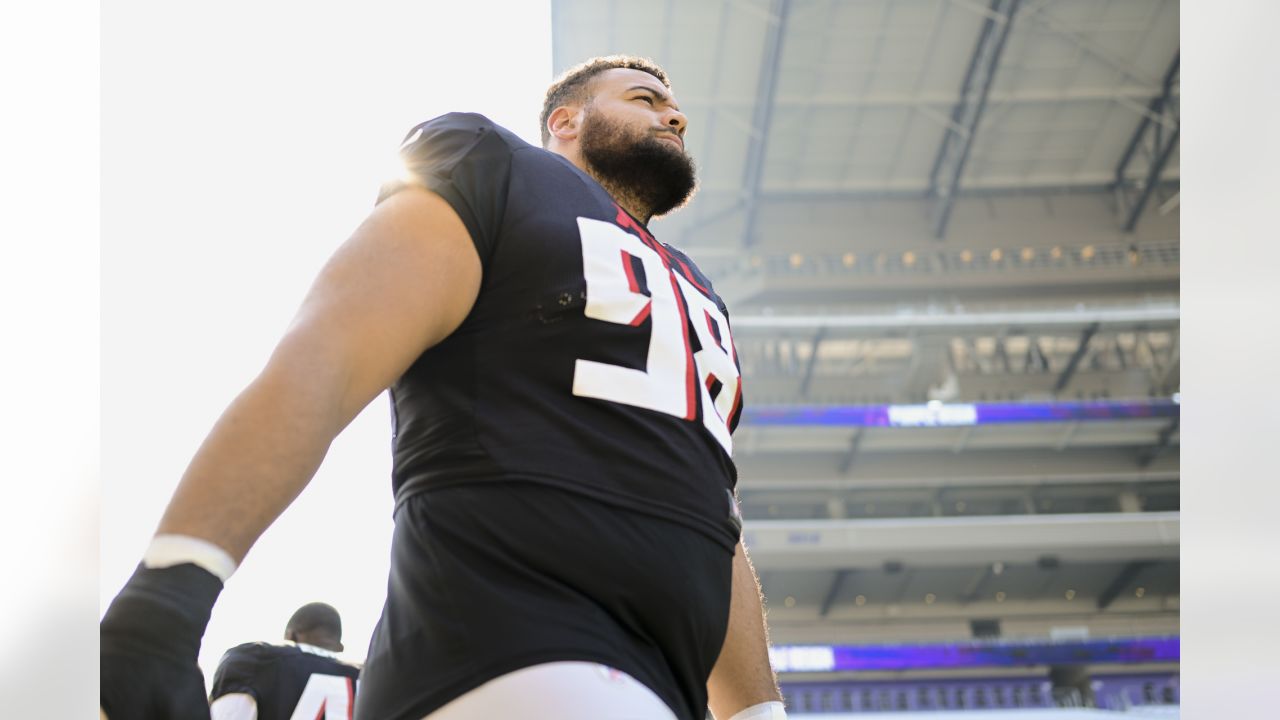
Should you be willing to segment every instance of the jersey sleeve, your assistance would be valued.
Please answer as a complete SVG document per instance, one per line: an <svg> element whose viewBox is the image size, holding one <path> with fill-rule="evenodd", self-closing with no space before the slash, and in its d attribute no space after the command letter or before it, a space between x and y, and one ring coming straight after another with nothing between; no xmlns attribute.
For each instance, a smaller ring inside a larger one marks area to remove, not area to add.
<svg viewBox="0 0 1280 720"><path fill-rule="evenodd" d="M210 705L211 720L258 720L257 703L253 696L246 693L229 693L218 697Z"/></svg>
<svg viewBox="0 0 1280 720"><path fill-rule="evenodd" d="M409 176L383 184L377 199L379 203L407 186L418 185L436 193L449 203L467 228L483 264L487 265L497 239L505 210L510 173L512 149L495 124L484 116L470 113L450 113L420 124L411 129L400 149L400 158Z"/></svg>

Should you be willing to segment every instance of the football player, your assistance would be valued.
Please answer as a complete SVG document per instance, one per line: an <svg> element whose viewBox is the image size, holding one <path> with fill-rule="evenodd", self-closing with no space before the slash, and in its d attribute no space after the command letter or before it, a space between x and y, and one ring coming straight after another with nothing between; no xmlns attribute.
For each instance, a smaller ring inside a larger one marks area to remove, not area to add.
<svg viewBox="0 0 1280 720"><path fill-rule="evenodd" d="M574 67L549 87L541 115L543 147L532 146L481 115L454 112L412 128L400 150L412 178L385 185L370 216L325 267L262 373L229 407L192 460L139 567L102 622L102 706L113 718L193 717L187 708L203 696L195 656L213 604L224 582L261 533L305 487L335 435L373 398L389 387L393 411L395 520L388 597L364 667L355 717L376 720L495 718L703 720L708 707L721 720L776 720L785 716L769 660L759 584L742 545L731 435L742 410L742 389L727 307L687 255L654 237L647 223L685 203L696 187L694 164L684 148L687 122L664 71L645 59L611 55Z"/></svg>
<svg viewBox="0 0 1280 720"><path fill-rule="evenodd" d="M338 659L336 655L344 649L341 639L341 619L336 609L324 603L315 602L302 606L291 617L286 625L284 645L259 642L242 644L231 649L224 655L215 674L210 699L212 720L290 720L296 717L314 718L321 717L349 718L353 710L359 668Z"/></svg>

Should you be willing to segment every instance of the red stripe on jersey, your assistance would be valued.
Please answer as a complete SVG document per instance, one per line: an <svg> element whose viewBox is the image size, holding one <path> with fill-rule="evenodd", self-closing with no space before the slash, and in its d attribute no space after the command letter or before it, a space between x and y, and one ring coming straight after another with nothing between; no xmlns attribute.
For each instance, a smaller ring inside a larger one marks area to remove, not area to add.
<svg viewBox="0 0 1280 720"><path fill-rule="evenodd" d="M734 401L730 412L727 418L725 418L726 425L732 431L734 421L740 410L742 402L742 381L740 377L735 392Z"/></svg>
<svg viewBox="0 0 1280 720"><path fill-rule="evenodd" d="M629 323L630 326L638 326L644 322L650 316L652 305L652 300L646 304Z"/></svg>
<svg viewBox="0 0 1280 720"><path fill-rule="evenodd" d="M641 292L639 284L635 275L633 264L634 256L628 253L624 250L620 250L623 266L628 282L629 289L633 292L638 294Z"/></svg>
<svg viewBox="0 0 1280 720"><path fill-rule="evenodd" d="M688 266L682 259L675 257L676 262L680 265L687 280L711 300L712 295L711 291L700 283Z"/></svg>
<svg viewBox="0 0 1280 720"><path fill-rule="evenodd" d="M347 713L348 717L347 720L353 720L353 716L355 703L354 698L355 690L353 678L347 677L347 692L348 698Z"/></svg>
<svg viewBox="0 0 1280 720"><path fill-rule="evenodd" d="M701 283L682 259L674 256L664 245L656 241L654 237L619 205L615 204L617 214L615 221L620 227L632 229L637 232L642 240L660 254L667 266L678 265L687 281L693 285L709 298L713 297L711 291Z"/></svg>
<svg viewBox="0 0 1280 720"><path fill-rule="evenodd" d="M327 698L322 701L320 707L314 720L324 720L326 712Z"/></svg>
<svg viewBox="0 0 1280 720"><path fill-rule="evenodd" d="M657 252L667 269L681 319L681 325L686 353L686 413L684 419L691 421L697 418L697 393L696 370L692 355L689 333L689 315L685 302L672 266L673 257L668 250L654 239L652 235L619 205L615 203L617 214L615 221L620 227L632 229L637 232L641 240ZM706 289L701 287L690 275L688 279L705 293ZM624 264L630 274L629 262ZM687 267L684 274L689 275Z"/></svg>
<svg viewBox="0 0 1280 720"><path fill-rule="evenodd" d="M643 240L652 243L654 238L646 229L619 205L615 201L615 207L618 211L614 221L621 227L632 229L638 233Z"/></svg>
<svg viewBox="0 0 1280 720"><path fill-rule="evenodd" d="M697 395L696 370L693 358L689 334L690 330L688 312L685 300L679 286L676 276L671 270L668 263L667 269L679 313L686 359L686 411L684 419L691 421L695 420L697 416Z"/></svg>
<svg viewBox="0 0 1280 720"><path fill-rule="evenodd" d="M717 327L714 321L708 311L704 310L704 315L707 327L712 337L720 348L724 351L724 347L720 332L717 331Z"/></svg>

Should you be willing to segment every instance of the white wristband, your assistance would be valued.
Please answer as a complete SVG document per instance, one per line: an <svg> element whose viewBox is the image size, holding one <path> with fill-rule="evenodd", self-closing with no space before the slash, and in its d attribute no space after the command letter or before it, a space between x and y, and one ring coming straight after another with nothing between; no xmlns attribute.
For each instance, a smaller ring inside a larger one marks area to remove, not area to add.
<svg viewBox="0 0 1280 720"><path fill-rule="evenodd" d="M225 583L237 568L237 564L227 552L211 542L190 536L170 534L161 534L154 537L144 554L142 561L144 566L151 569L166 568L185 563L192 563L205 569Z"/></svg>
<svg viewBox="0 0 1280 720"><path fill-rule="evenodd" d="M778 701L771 701L752 706L742 710L732 716L729 720L787 720L784 704Z"/></svg>

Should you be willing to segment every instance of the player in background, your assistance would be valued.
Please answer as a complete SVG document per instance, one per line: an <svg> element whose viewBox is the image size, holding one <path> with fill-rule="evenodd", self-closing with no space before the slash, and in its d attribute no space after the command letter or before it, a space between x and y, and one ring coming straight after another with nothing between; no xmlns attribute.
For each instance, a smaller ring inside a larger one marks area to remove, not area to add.
<svg viewBox="0 0 1280 720"><path fill-rule="evenodd" d="M300 607L289 619L283 635L289 644L247 643L231 648L223 657L214 676L210 706L212 720L290 720L297 717L348 720L354 707L359 668L338 659L336 653L343 652L341 618L336 609L325 603L313 602Z"/></svg>
<svg viewBox="0 0 1280 720"><path fill-rule="evenodd" d="M395 520L387 603L368 650L355 716L363 720L458 720L511 717L569 720L702 720L708 707L721 720L776 720L786 717L771 667L759 584L742 544L731 436L743 408L740 372L726 307L692 259L651 235L647 222L683 205L696 187L694 164L683 147L687 123L664 72L646 59L612 56L575 66L548 89L542 112L543 147L532 146L480 115L451 113L411 129L400 152L413 178L385 186L371 215L327 264L262 372L228 408L192 460L138 569L109 609L102 623L102 706L115 720L192 717L192 698L204 700L196 658L202 634L222 585L258 537L307 485L333 438L375 397L388 387L392 398Z"/></svg>

